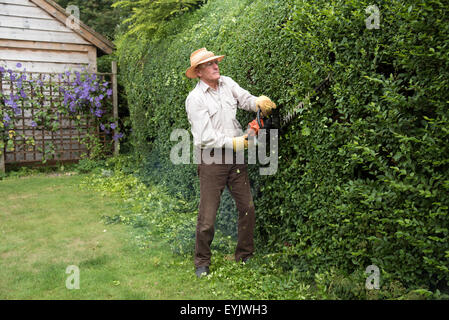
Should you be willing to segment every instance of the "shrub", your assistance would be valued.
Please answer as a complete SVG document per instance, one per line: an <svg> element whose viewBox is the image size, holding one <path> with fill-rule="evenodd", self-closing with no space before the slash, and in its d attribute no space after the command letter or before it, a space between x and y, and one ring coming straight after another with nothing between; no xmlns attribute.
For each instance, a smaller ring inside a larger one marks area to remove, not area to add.
<svg viewBox="0 0 449 320"><path fill-rule="evenodd" d="M172 20L151 39L135 43L129 39L120 55L121 68L129 101L133 130L132 143L141 163L141 174L149 181L163 182L172 192L198 205L198 185L195 165L174 166L170 161L170 133L175 128L189 129L184 106L185 98L196 82L184 77L190 53L201 46L226 56L221 65L222 74L230 76L255 95L267 94L279 105L279 114L284 115L331 71L333 76L329 89L306 102L300 117L281 133L279 144L279 168L274 176L260 176L255 165L250 167L250 177L254 190L259 246L279 253L278 262L286 268L312 273L324 273L334 268L349 275L362 271L370 264L378 265L385 286L397 280L408 286L445 286L449 280L448 210L449 206L448 109L449 57L445 49L449 42L448 10L439 1L376 1L380 16L380 29L368 29L366 20L371 15L365 11L372 2L359 0L308 1L222 0L209 2L200 9ZM238 120L245 125L254 115L238 111Z"/></svg>

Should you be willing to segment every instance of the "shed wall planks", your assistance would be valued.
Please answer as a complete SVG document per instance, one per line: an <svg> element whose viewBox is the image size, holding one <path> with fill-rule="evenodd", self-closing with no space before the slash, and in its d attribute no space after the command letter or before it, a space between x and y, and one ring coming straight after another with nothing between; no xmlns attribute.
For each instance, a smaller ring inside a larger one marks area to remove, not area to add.
<svg viewBox="0 0 449 320"><path fill-rule="evenodd" d="M15 4L7 3L0 3L0 13L3 15L22 17L29 18L37 18L46 19L50 20L53 19L50 15L29 1L27 5L25 5L14 3Z"/></svg>
<svg viewBox="0 0 449 320"><path fill-rule="evenodd" d="M75 33L62 31L61 32L55 31L34 30L17 28L5 27L0 27L0 39L26 40L31 41L56 42L63 43L86 44L90 44Z"/></svg>
<svg viewBox="0 0 449 320"><path fill-rule="evenodd" d="M89 72L97 72L97 48L82 37L29 0L0 0L0 66L15 69L15 65L20 62L27 71L38 72L51 72L60 73L70 69L79 70L86 67Z"/></svg>
<svg viewBox="0 0 449 320"><path fill-rule="evenodd" d="M59 22L53 19L52 20L31 18L29 17L21 17L4 15L4 14L0 12L0 27L6 27L17 28L38 30L49 31L58 31L71 32L71 29L63 25Z"/></svg>
<svg viewBox="0 0 449 320"><path fill-rule="evenodd" d="M11 4L27 6L35 6L28 0L0 0L0 4Z"/></svg>
<svg viewBox="0 0 449 320"><path fill-rule="evenodd" d="M0 51L0 60L14 60L26 62L47 62L64 63L75 64L79 63L84 64L88 64L89 62L87 53L77 52L52 51L38 50L17 49L3 48Z"/></svg>

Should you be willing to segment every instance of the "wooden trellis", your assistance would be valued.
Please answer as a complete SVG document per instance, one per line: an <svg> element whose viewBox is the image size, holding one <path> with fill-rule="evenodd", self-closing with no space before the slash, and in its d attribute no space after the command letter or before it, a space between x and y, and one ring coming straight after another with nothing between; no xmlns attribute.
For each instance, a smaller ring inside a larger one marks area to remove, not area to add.
<svg viewBox="0 0 449 320"><path fill-rule="evenodd" d="M80 123L76 124L73 117L65 116L57 112L55 102L63 100L63 95L56 89L63 85L60 75L55 73L18 72L26 75L28 81L40 81L45 85L40 87L41 95L36 92L36 88L31 86L28 93L32 99L37 98L39 104L30 108L25 108L22 101L20 106L21 114L16 115L14 123L14 134L9 136L13 144L13 150L7 150L6 144L0 156L0 171L4 171L6 166L10 164L16 164L21 165L41 163L45 156L47 165L59 162L75 162L81 159L82 155L89 153L88 147L83 143L83 139L89 134L99 138L107 154L118 153L119 146L117 141L112 140L111 135L101 130L95 116L89 113L82 115L76 120ZM95 73L100 83L106 82L111 83L112 95L104 97L109 101L112 107L111 112L116 120L118 116L117 105L117 94L116 63L112 63L112 73ZM49 131L41 125L37 125L33 120L41 109L52 110L57 117L58 129ZM0 91L6 95L19 93L13 81L3 76L0 72ZM25 141L32 136L34 144L26 144ZM0 100L0 109L7 106ZM48 148L52 149L50 153ZM46 156L51 154L51 157Z"/></svg>

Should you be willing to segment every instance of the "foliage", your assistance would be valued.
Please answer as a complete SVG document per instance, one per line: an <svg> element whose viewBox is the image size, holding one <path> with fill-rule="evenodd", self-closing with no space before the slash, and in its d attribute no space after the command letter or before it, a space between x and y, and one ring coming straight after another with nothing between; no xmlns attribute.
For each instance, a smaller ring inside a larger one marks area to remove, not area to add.
<svg viewBox="0 0 449 320"><path fill-rule="evenodd" d="M449 63L448 56L441 55L442 43L449 43L449 27L441 21L448 14L440 2L426 3L421 1L377 2L381 13L381 29L368 29L365 25L367 1L323 1L317 4L298 0L292 20L286 24L286 32L295 39L295 48L301 48L299 59L314 57L312 61L300 64L299 74L307 74L307 70L326 70L332 67L334 78L330 94L313 103L298 124L311 127L311 135L301 137L291 130L284 138L303 146L295 150L282 150L280 157L304 160L295 170L303 176L289 192L298 194L294 201L286 201L285 190L281 196L286 217L294 210L300 213L294 220L281 226L296 231L294 236L288 236L287 241L292 241L299 256L306 255L309 265L336 265L348 272L374 264L380 267L386 284L396 278L408 285L447 286L449 275L446 237L448 233L448 202L446 181L449 177L447 164L448 146L445 141L448 111L448 94L437 66ZM328 52L336 53L336 63L330 67L325 58ZM275 182L284 185L292 177L287 174ZM303 84L293 86L292 90L300 92L305 90ZM279 234L281 229L273 225L272 232ZM277 221L277 216L270 219L269 213L266 220ZM427 19L436 22L429 27Z"/></svg>
<svg viewBox="0 0 449 320"><path fill-rule="evenodd" d="M95 175L85 180L84 187L92 187L100 191L104 194L112 193L117 194L125 201L122 210L125 213L119 216L109 217L105 216L106 221L115 223L122 222L133 226L137 228L143 228L146 234L145 239L152 235L160 237L168 242L174 253L187 254L193 254L194 244L196 220L196 213L185 200L173 198L162 186L155 185L147 186L140 181L137 177L132 174L126 174L122 167L128 160L126 155L122 157L116 157L107 159L105 163L103 172ZM226 252L233 250L232 243L229 236L221 235L219 231L215 236L214 248L220 249ZM107 170L111 170L111 174L107 174Z"/></svg>
<svg viewBox="0 0 449 320"><path fill-rule="evenodd" d="M89 158L90 159L95 160L104 159L105 157L104 147L100 140L98 136L94 134L88 133L82 138L80 140L81 143L86 146L87 152L81 154L81 159Z"/></svg>
<svg viewBox="0 0 449 320"><path fill-rule="evenodd" d="M81 159L73 166L73 169L77 172L82 174L85 173L101 173L101 171L104 166L104 160L94 160L86 157Z"/></svg>
<svg viewBox="0 0 449 320"><path fill-rule="evenodd" d="M129 163L132 158L128 156L121 156L108 159L105 164L106 168L112 170L112 175L96 174L88 176L82 181L82 188L99 191L102 195L109 198L118 196L122 203L119 214L111 216L106 215L103 217L106 224L124 223L142 231L136 233L136 240L142 248L146 248L155 239L164 239L169 245L173 253L183 256L186 263L190 264L189 271L193 270L191 266L191 258L194 248L194 236L196 221L196 211L192 212L185 201L171 197L164 188L157 185L147 186L132 174L125 174L123 170ZM211 274L207 277L211 284L213 294L217 296L230 296L230 298L251 299L304 299L313 297L313 292L309 290L310 286L302 283L292 274L282 274L282 270L276 267L272 261L260 257L257 262L251 261L246 265L237 263L231 258L236 242L218 232L212 245L214 264ZM222 288L224 282L227 288Z"/></svg>
<svg viewBox="0 0 449 320"><path fill-rule="evenodd" d="M170 161L170 133L175 128L189 129L184 106L185 98L196 83L184 76L191 52L201 47L226 55L220 66L222 74L230 76L254 95L266 94L278 104L280 115L284 115L331 71L333 76L329 89L306 102L302 115L289 127L281 131L279 146L279 168L274 176L259 176L257 166L251 166L251 183L254 188L259 250L265 248L276 253L277 264L288 270L297 270L314 278L314 274L324 274L334 268L345 278L362 273L368 265L375 264L380 268L383 287L388 288L408 287L447 288L449 277L448 209L449 199L448 100L449 58L446 48L449 44L448 12L442 2L417 0L375 1L380 13L380 29L367 28L369 1L356 0L310 1L223 0L209 2L198 10L178 17L156 32L152 40L137 42L123 38L122 46L128 49L120 53L119 59L130 108L133 147L141 165L140 173L146 183L162 181L171 192L197 205L199 191L195 165L174 166ZM255 116L238 111L238 119L243 125Z"/></svg>
<svg viewBox="0 0 449 320"><path fill-rule="evenodd" d="M27 146L35 146L34 138L16 130L17 118L24 114L30 116L28 126L36 130L44 130L50 132L56 132L60 129L61 121L61 116L70 118L74 123L74 127L79 130L86 125L86 117L91 119L107 134L112 135L112 139L117 140L124 136L120 131L116 119L114 119L111 111L112 105L109 98L112 94L108 81L103 81L94 74L67 71L58 75L58 79L53 79L51 74L35 78L24 70L20 71L5 68L0 66L0 79L10 85L9 94L4 91L0 91L0 141L5 144L7 150L12 150L14 146L13 142L16 135L20 135L22 143ZM94 158L102 158L98 140L96 144L92 139L92 134L88 134L83 140L89 147ZM55 155L55 147L48 141L43 151L39 146L38 151L44 152L43 162ZM19 62L16 67L21 69L22 65Z"/></svg>
<svg viewBox="0 0 449 320"><path fill-rule="evenodd" d="M122 33L122 29L126 30L126 26L119 23L132 13L130 9L119 7L112 7L114 0L100 0L96 1L74 0L55 0L59 5L69 11L69 6L75 6L79 8L80 20L94 30L112 41L114 40L117 33ZM127 107L126 94L123 90L120 77L118 77L118 124L124 133L127 133L130 128L129 123L129 113ZM115 51L111 54L106 55L100 50L98 50L97 65L98 72L107 73L111 72L111 62L116 60ZM120 141L120 151L127 152L126 137Z"/></svg>
<svg viewBox="0 0 449 320"><path fill-rule="evenodd" d="M79 19L94 30L108 38L109 40L113 40L113 39L122 15L127 13L112 7L113 0L99 0L95 1L75 0L55 0L60 6L67 10L68 6L78 6L80 15Z"/></svg>
<svg viewBox="0 0 449 320"><path fill-rule="evenodd" d="M433 292L424 288L409 291L398 281L389 283L380 290L369 290L365 288L366 275L362 272L357 272L345 277L334 268L323 273L317 273L312 277L296 268L286 272L279 263L279 254L267 253L259 253L246 263L235 263L233 255L236 241L218 232L212 246L212 260L211 273L204 279L212 289L212 294L218 297L227 297L231 299L292 299L297 300L312 299L448 299L449 296L437 290ZM193 276L192 257L194 246L194 231L196 212L191 210L186 202L171 196L163 186L155 185L147 186L129 170L135 166L133 156L122 156L110 158L105 161L103 171L85 177L81 184L83 189L94 190L109 199L118 198L119 213L102 216L106 225L121 223L132 226L135 239L141 249L146 250L155 242L162 238L169 246L172 252L182 259L181 265Z"/></svg>
<svg viewBox="0 0 449 320"><path fill-rule="evenodd" d="M121 22L124 25L128 26L125 36L143 36L147 37L153 34L167 21L174 17L178 16L183 13L199 6L207 0L125 0L115 0L112 6L114 8L121 8L132 12L129 17Z"/></svg>

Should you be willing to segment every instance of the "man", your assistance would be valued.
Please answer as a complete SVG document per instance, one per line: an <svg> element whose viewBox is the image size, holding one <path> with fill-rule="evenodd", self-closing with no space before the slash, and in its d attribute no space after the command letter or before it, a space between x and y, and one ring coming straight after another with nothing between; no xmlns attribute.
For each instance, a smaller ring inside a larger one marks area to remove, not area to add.
<svg viewBox="0 0 449 320"><path fill-rule="evenodd" d="M200 79L195 88L191 91L186 100L186 110L194 141L194 146L200 149L201 160L198 165L198 173L200 181L200 201L196 232L195 260L195 272L198 277L209 273L209 267L211 260L211 252L210 248L214 235L214 226L222 192L226 185L236 203L238 211L238 241L235 253L235 260L245 262L251 257L254 251L253 239L255 223L255 210L249 184L247 165L236 160L236 155L248 147L247 134L243 134L242 128L236 119L236 107L249 111L257 112L258 108L267 117L276 106L267 96L256 97L240 87L232 78L220 75L218 64L225 56L216 56L204 47L192 53L190 59L191 66L186 70L186 76L192 79L196 78ZM204 156L219 152L223 162L213 163L205 163ZM232 163L223 160L229 151L233 155Z"/></svg>

